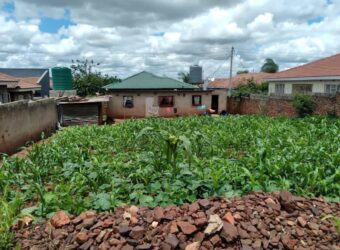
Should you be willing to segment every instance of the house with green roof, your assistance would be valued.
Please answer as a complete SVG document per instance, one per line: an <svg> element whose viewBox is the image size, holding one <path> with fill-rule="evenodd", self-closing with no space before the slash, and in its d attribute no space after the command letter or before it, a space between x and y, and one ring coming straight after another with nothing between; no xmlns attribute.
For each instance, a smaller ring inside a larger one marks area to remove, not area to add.
<svg viewBox="0 0 340 250"><path fill-rule="evenodd" d="M196 86L167 77L161 77L145 71L143 71L125 79L120 82L107 85L103 87L107 94L112 96L108 109L108 113L111 118L139 118L153 116L172 117L176 116L201 114L211 107L212 90L204 90Z"/></svg>

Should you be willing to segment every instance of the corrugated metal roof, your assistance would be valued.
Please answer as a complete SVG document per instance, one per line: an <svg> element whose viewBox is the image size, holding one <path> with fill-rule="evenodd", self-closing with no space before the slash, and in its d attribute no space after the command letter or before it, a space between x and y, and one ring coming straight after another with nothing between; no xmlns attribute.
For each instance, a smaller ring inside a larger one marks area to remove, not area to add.
<svg viewBox="0 0 340 250"><path fill-rule="evenodd" d="M119 83L113 83L102 87L107 90L122 90L127 89L125 90L140 89L198 89L198 87L166 77L160 77L145 71L139 73L129 77Z"/></svg>

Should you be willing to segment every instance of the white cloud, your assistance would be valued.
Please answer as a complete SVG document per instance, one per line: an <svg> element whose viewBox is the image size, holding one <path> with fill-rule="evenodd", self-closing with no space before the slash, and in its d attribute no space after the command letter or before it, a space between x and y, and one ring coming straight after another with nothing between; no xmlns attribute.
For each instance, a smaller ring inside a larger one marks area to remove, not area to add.
<svg viewBox="0 0 340 250"><path fill-rule="evenodd" d="M165 74L176 77L178 72L187 70L190 64L201 62L207 75L211 74L223 63L216 76L228 76L229 64L228 54L232 45L236 48L235 71L246 68L258 70L266 57L271 57L279 63L282 69L297 64L340 52L339 36L340 32L340 0L333 0L332 5L327 5L325 0L278 0L274 3L269 0L252 0L234 1L202 0L187 1L183 0L145 0L142 5L139 0L117 0L114 4L110 1L76 0L72 1L60 0L42 1L17 0L14 17L0 10L0 38L2 45L0 52L0 67L35 66L49 67L57 65L69 65L71 60L84 57L96 60L101 63L100 67L103 72L123 77L141 70L149 70L161 75ZM61 28L56 34L43 33L39 29L42 15L57 18L63 17L67 9L75 25ZM318 23L308 24L308 20L323 16Z"/></svg>

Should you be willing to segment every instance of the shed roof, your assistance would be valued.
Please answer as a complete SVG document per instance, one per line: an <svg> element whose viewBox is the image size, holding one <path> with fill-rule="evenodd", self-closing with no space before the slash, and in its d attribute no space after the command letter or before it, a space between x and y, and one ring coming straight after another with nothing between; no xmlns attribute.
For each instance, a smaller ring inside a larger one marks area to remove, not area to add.
<svg viewBox="0 0 340 250"><path fill-rule="evenodd" d="M277 73L267 78L268 80L275 79L299 78L316 78L335 77L340 78L340 53L332 56L315 61L296 67Z"/></svg>
<svg viewBox="0 0 340 250"><path fill-rule="evenodd" d="M38 83L39 78L37 77L15 77L2 73L0 73L0 82L6 83L7 87L7 88L12 89L16 88L23 89L40 89L41 87Z"/></svg>
<svg viewBox="0 0 340 250"><path fill-rule="evenodd" d="M102 87L107 90L130 90L137 89L135 90L152 89L198 89L198 87L187 83L181 82L172 78L164 77L157 76L151 73L144 71L139 73L131 76L118 83L113 83Z"/></svg>

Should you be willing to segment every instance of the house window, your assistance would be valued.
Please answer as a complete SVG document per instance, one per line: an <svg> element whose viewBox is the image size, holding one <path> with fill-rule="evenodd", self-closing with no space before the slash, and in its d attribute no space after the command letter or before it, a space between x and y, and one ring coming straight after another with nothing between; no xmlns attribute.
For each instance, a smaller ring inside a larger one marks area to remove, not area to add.
<svg viewBox="0 0 340 250"><path fill-rule="evenodd" d="M280 95L284 95L285 85L283 84L275 84L275 94Z"/></svg>
<svg viewBox="0 0 340 250"><path fill-rule="evenodd" d="M325 87L325 93L330 94L334 94L338 91L340 91L340 85L332 84L326 84Z"/></svg>
<svg viewBox="0 0 340 250"><path fill-rule="evenodd" d="M200 95L193 95L192 98L192 106L200 106L202 103L202 96Z"/></svg>
<svg viewBox="0 0 340 250"><path fill-rule="evenodd" d="M173 107L174 105L174 97L172 96L159 96L159 107Z"/></svg>
<svg viewBox="0 0 340 250"><path fill-rule="evenodd" d="M134 103L133 96L123 96L123 107L126 108L132 108L134 107Z"/></svg>
<svg viewBox="0 0 340 250"><path fill-rule="evenodd" d="M312 89L313 85L311 84L293 84L293 88L292 90L295 95L297 93L302 94L308 94L312 93Z"/></svg>

